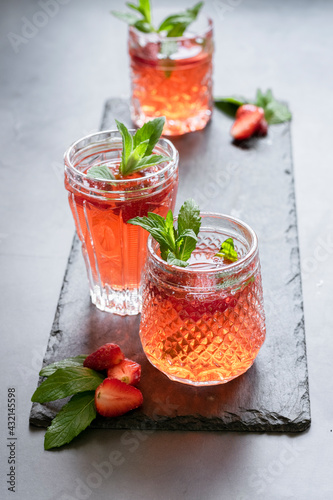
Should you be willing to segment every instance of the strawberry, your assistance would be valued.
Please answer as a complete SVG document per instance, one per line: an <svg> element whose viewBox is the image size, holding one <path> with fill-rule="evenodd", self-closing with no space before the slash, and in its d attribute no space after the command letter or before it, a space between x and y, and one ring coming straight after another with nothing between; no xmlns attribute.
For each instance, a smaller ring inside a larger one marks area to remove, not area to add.
<svg viewBox="0 0 333 500"><path fill-rule="evenodd" d="M256 107L254 111L245 112L235 121L231 129L231 134L235 140L242 140L247 139L253 135L258 129L260 123L264 115L263 109Z"/></svg>
<svg viewBox="0 0 333 500"><path fill-rule="evenodd" d="M110 368L110 367L119 363L124 359L124 355L118 345L110 343L107 343L95 351L86 358L82 366L93 369L97 371L101 371Z"/></svg>
<svg viewBox="0 0 333 500"><path fill-rule="evenodd" d="M262 118L260 122L257 130L257 134L260 136L266 136L268 131L268 124L265 118Z"/></svg>
<svg viewBox="0 0 333 500"><path fill-rule="evenodd" d="M107 417L116 417L124 414L140 406L143 401L143 397L141 391L131 385L129 385L116 379L106 378L95 391L95 404L97 412L101 415Z"/></svg>
<svg viewBox="0 0 333 500"><path fill-rule="evenodd" d="M258 109L262 110L262 114L264 115L264 112L262 108L258 108L256 105L252 104L245 104L238 107L235 117L237 119L244 114L251 113L257 110Z"/></svg>
<svg viewBox="0 0 333 500"><path fill-rule="evenodd" d="M126 358L118 364L109 368L107 374L108 378L114 378L119 380L127 384L136 385L140 380L141 372L141 368L140 364Z"/></svg>

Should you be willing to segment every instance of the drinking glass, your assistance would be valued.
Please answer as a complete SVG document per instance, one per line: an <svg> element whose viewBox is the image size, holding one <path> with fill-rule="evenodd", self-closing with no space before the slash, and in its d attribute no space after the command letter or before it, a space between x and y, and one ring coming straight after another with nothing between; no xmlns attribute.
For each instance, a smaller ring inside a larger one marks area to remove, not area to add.
<svg viewBox="0 0 333 500"><path fill-rule="evenodd" d="M86 266L89 282L92 302L101 310L123 315L135 315L141 311L141 294L140 289L141 273L146 259L147 233L140 227L128 224L128 220L137 216L145 216L150 211L165 217L169 209L174 209L178 184L178 153L172 143L166 139L160 139L153 152L168 156L170 160L125 177L119 176L119 167L122 150L122 141L119 131L111 130L88 135L74 143L65 154L65 186L68 191L68 197L77 232L82 244L82 251ZM98 180L87 176L87 169L97 165L106 165L115 174L116 180Z"/></svg>
<svg viewBox="0 0 333 500"><path fill-rule="evenodd" d="M143 33L133 27L129 27L129 50L131 70L131 113L133 122L138 126L142 126L145 122L157 117L166 116L166 123L163 131L163 135L181 135L185 133L203 129L211 118L213 104L212 95L213 24L211 19L202 18L191 25L188 31L181 37L168 38L157 33Z"/></svg>
<svg viewBox="0 0 333 500"><path fill-rule="evenodd" d="M150 236L148 240L148 252L145 277L143 284L143 303L140 330L140 336L144 352L150 362L172 380L196 386L213 385L227 382L247 371L253 363L265 339L265 321L258 244L256 234L247 224L229 216L212 213L202 213L202 226L198 236L197 246L190 259L188 267L182 268L169 264L160 257L159 246ZM215 256L224 240L232 236L239 258L236 262L229 263Z"/></svg>

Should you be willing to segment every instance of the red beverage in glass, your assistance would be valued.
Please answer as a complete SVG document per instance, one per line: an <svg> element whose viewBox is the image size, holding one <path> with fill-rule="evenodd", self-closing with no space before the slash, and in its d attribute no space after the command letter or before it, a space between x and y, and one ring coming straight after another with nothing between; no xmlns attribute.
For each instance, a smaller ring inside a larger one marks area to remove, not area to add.
<svg viewBox="0 0 333 500"><path fill-rule="evenodd" d="M164 139L160 139L154 151L169 156L171 160L124 177L119 174L119 167L122 149L120 135L116 130L94 134L78 141L69 149L65 156L65 186L68 191L69 201L78 235L82 243L82 250L86 265L90 286L92 302L100 309L119 314L137 314L141 308L141 295L140 290L141 274L146 257L147 232L141 228L127 223L133 217L147 215L148 212L155 212L165 217L169 209L174 209L178 184L178 153L170 142ZM89 178L86 174L88 169L96 165L106 165L115 176L115 180L106 181Z"/></svg>
<svg viewBox="0 0 333 500"><path fill-rule="evenodd" d="M144 351L150 362L172 380L194 385L213 385L227 382L248 370L253 363L265 338L265 325L261 279L257 240L254 232L243 223L232 218L215 214L202 214L203 219L198 244L190 259L190 265L186 268L180 268L166 263L158 256L158 244L150 237L148 241L148 254L144 287L140 336ZM222 242L228 237L232 237L240 259L234 263L227 262L216 256Z"/></svg>
<svg viewBox="0 0 333 500"><path fill-rule="evenodd" d="M131 69L131 81L132 89L131 106L132 118L135 124L139 126L153 118L163 116L167 117L163 132L164 135L181 135L188 132L203 129L210 119L212 111L212 56L213 52L212 23L209 19L208 26L197 33L193 31L186 32L183 37L169 38L164 37L156 33L143 33L130 26L129 31L129 50Z"/></svg>

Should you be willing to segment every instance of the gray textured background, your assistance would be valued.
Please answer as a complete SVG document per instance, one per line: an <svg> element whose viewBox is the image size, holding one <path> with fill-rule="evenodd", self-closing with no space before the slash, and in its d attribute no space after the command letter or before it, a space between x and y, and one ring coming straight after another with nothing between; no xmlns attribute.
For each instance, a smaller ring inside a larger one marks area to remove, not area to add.
<svg viewBox="0 0 333 500"><path fill-rule="evenodd" d="M43 452L43 432L28 428L30 401L49 334L72 239L73 225L62 182L62 153L73 140L98 128L105 99L111 96L127 96L129 91L125 26L109 17L108 10L120 6L120 2L73 0L59 7L59 12L14 52L7 35L10 31L20 35L25 17L30 20L41 8L37 1L2 0L0 6L0 54L1 166L0 203L2 216L0 221L2 381L0 392L1 470L6 471L6 406L7 387L16 385L18 396L17 494L8 493L3 475L0 486L1 498L52 500L79 498L78 484L85 485L85 498L126 500L149 499L274 499L331 499L333 494L331 467L333 457L332 382L331 370L332 340L333 221L332 216L331 122L332 112L332 29L333 3L328 1L208 1L208 10L215 19L215 95L226 95L236 92L252 96L257 86L273 88L277 96L289 101L294 115L292 129L310 381L312 421L310 430L298 436L225 433L174 433L163 432L130 434L126 431L91 430L72 448L58 452ZM114 451L121 455L109 476L93 488L91 475L101 463L115 461ZM168 0L168 11L179 9L179 1ZM154 0L157 7L165 2Z"/></svg>

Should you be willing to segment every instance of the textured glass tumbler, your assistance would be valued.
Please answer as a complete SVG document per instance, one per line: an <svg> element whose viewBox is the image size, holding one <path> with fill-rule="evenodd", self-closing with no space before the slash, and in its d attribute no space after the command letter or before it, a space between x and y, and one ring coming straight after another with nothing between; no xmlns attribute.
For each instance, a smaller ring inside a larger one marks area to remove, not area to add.
<svg viewBox="0 0 333 500"><path fill-rule="evenodd" d="M65 154L65 186L68 191L69 202L82 248L90 286L90 293L92 301L99 309L121 315L137 315L141 309L141 294L140 289L141 273L146 259L147 233L142 228L126 223L132 218L138 216L146 216L148 212L154 212L165 217L169 209L174 209L178 184L178 153L170 141L160 138L153 152L168 156L171 160L126 177L121 177L118 173L122 149L122 141L118 131L103 131L83 138L73 144ZM114 173L116 180L105 181L89 178L86 173L89 168L97 165L107 165Z"/></svg>
<svg viewBox="0 0 333 500"><path fill-rule="evenodd" d="M212 20L202 18L189 27L189 32L180 37L170 38L163 37L157 33L142 33L133 27L129 27L129 50L131 69L131 113L133 122L138 126L156 117L166 116L166 123L163 131L163 135L181 135L185 133L203 129L211 118L213 102L212 97L212 73L213 33Z"/></svg>
<svg viewBox="0 0 333 500"><path fill-rule="evenodd" d="M140 336L144 352L150 362L172 380L197 386L214 385L227 382L247 371L253 363L265 338L265 323L261 277L257 238L253 230L242 222L228 216L210 213L202 213L202 225L196 250L192 254L189 268L180 268L166 263L159 255L158 245L150 236L148 240L148 252L145 277L143 284L143 303L140 330ZM226 264L215 255L224 239L233 237L239 258L237 262Z"/></svg>

